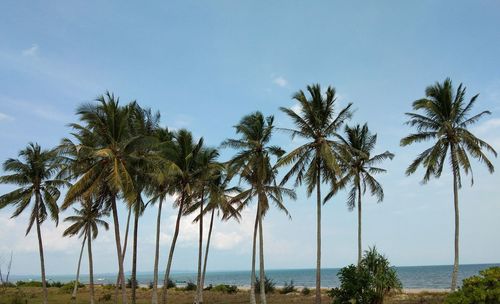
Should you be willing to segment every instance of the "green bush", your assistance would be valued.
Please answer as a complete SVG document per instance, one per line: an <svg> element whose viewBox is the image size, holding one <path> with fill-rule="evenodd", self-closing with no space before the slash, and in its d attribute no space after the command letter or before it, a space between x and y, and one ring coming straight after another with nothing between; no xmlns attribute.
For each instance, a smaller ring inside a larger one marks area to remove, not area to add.
<svg viewBox="0 0 500 304"><path fill-rule="evenodd" d="M456 291L450 294L446 299L445 303L450 304L496 304L500 303L500 267L493 267L480 271L478 276L473 276L463 280L463 286Z"/></svg>
<svg viewBox="0 0 500 304"><path fill-rule="evenodd" d="M71 293L73 291L74 287L75 281L71 281L67 283L66 283L59 288L60 292L65 293ZM78 288L82 288L86 286L85 285L79 282L78 284Z"/></svg>
<svg viewBox="0 0 500 304"><path fill-rule="evenodd" d="M213 289L213 285L211 284L210 284L202 290L207 291L208 291Z"/></svg>
<svg viewBox="0 0 500 304"><path fill-rule="evenodd" d="M112 295L110 294L103 294L100 298L99 296L98 302L106 302L111 301L112 297Z"/></svg>
<svg viewBox="0 0 500 304"><path fill-rule="evenodd" d="M334 288L329 291L329 296L333 298L333 304L341 304L353 302L359 304L379 304L383 303L385 297L392 291L401 289L402 285L394 269L390 267L389 262L384 256L378 253L374 247L366 251L359 266L350 265L341 269L338 274L341 284L339 288Z"/></svg>
<svg viewBox="0 0 500 304"><path fill-rule="evenodd" d="M305 296L309 295L311 292L311 291L308 287L304 287L301 291L301 294Z"/></svg>
<svg viewBox="0 0 500 304"><path fill-rule="evenodd" d="M40 281L17 281L16 284L16 286L21 287L42 287L42 282Z"/></svg>
<svg viewBox="0 0 500 304"><path fill-rule="evenodd" d="M167 289L174 288L176 288L177 287L175 282L169 278L167 284Z"/></svg>
<svg viewBox="0 0 500 304"><path fill-rule="evenodd" d="M236 285L232 285L220 284L221 285L217 285L212 288L213 291L220 292L224 293L233 294L238 292L238 289Z"/></svg>
<svg viewBox="0 0 500 304"><path fill-rule="evenodd" d="M197 285L190 281L189 280L184 288L185 291L193 291L197 289Z"/></svg>
<svg viewBox="0 0 500 304"><path fill-rule="evenodd" d="M284 285L284 287L278 291L282 294L286 294L291 293L296 291L296 289L293 280L291 280L290 283L286 282L285 280Z"/></svg>
<svg viewBox="0 0 500 304"><path fill-rule="evenodd" d="M272 293L275 291L275 287L276 283L271 279L269 279L266 275L265 278L264 284L265 288L265 293ZM258 277L256 278L255 287L255 293L260 293L260 281Z"/></svg>
<svg viewBox="0 0 500 304"><path fill-rule="evenodd" d="M128 288L132 288L132 278L128 278L126 284L126 286L124 287ZM138 286L138 282L139 281L135 280L135 285L137 289Z"/></svg>
<svg viewBox="0 0 500 304"><path fill-rule="evenodd" d="M54 281L52 282L47 282L47 287L55 287L59 288L63 286L64 284L62 282L58 281Z"/></svg>

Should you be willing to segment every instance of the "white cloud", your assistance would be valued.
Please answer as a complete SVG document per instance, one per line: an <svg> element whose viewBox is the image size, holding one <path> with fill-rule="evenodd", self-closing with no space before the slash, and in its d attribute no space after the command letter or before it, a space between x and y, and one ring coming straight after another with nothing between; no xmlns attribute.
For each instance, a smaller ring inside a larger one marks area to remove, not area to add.
<svg viewBox="0 0 500 304"><path fill-rule="evenodd" d="M38 54L39 46L37 44L33 44L32 46L26 49L22 50L22 54L23 56L36 57Z"/></svg>
<svg viewBox="0 0 500 304"><path fill-rule="evenodd" d="M0 112L0 122L3 121L10 121L14 120L13 117L10 116L6 114Z"/></svg>
<svg viewBox="0 0 500 304"><path fill-rule="evenodd" d="M494 119L490 119L484 122L477 127L476 128L476 132L483 133L483 134L486 133L493 131L494 131L499 128L500 128L500 118L492 118Z"/></svg>
<svg viewBox="0 0 500 304"><path fill-rule="evenodd" d="M45 103L41 102L29 101L11 98L6 96L0 96L0 101L3 102L8 103L14 106L18 109L24 110L34 115L43 119L58 122L67 123L74 119L72 115L64 113ZM9 119L2 118L3 113L0 113L0 121ZM6 117L9 118L9 116Z"/></svg>
<svg viewBox="0 0 500 304"><path fill-rule="evenodd" d="M280 76L279 77L275 77L273 80L273 83L281 87L286 87L288 84L288 82L284 77Z"/></svg>

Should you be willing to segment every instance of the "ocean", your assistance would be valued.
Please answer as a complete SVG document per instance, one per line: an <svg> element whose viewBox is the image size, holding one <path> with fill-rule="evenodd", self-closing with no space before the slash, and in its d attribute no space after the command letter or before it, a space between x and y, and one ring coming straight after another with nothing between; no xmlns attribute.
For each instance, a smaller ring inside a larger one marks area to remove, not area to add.
<svg viewBox="0 0 500 304"><path fill-rule="evenodd" d="M427 289L448 289L451 281L452 265L443 265L441 266L415 266L395 267L404 288ZM266 276L274 280L277 286L282 286L286 282L294 281L295 286L300 287L315 287L315 269L271 269L266 271ZM230 284L228 285L246 286L250 286L250 271L207 271L205 285ZM494 266L500 266L500 264L466 264L459 267L459 283L465 278L476 274L483 269ZM338 268L327 268L322 270L322 287L336 287L340 284L337 276ZM172 272L171 278L181 286L189 281L196 282L196 272ZM114 284L116 281L116 274L95 274L93 282L101 284ZM47 279L51 281L57 281L66 282L74 280L74 275L48 275ZM146 285L153 280L153 275L149 271L148 273L139 273L137 277L139 284ZM38 276L16 275L11 275L11 281L26 280L40 280ZM81 275L80 281L84 283L88 282L88 275ZM160 283L163 281L163 272L159 273ZM128 278L131 273L127 273Z"/></svg>

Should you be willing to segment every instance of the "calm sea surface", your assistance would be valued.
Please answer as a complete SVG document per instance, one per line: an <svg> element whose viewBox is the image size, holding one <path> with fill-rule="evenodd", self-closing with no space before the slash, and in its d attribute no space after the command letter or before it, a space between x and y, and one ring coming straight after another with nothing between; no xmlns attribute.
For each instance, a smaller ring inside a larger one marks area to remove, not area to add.
<svg viewBox="0 0 500 304"><path fill-rule="evenodd" d="M400 278L403 284L404 288L422 288L443 289L448 288L451 280L452 265L445 265L443 266L421 266L395 267ZM274 280L278 286L283 285L285 281L293 280L295 285L299 287L305 286L310 287L314 287L315 283L315 269L293 269L277 270L267 270L266 275ZM211 284L226 284L242 286L250 286L250 271L213 271L206 274L206 285ZM459 280L477 274L481 270L493 266L500 266L500 264L475 264L471 265L460 265ZM325 287L335 287L340 284L336 275L339 269L335 268L322 269L322 285ZM192 272L176 272L172 274L172 279L181 285L188 281L196 282L196 273ZM116 280L116 274L96 274L94 277L95 283L108 284L114 284ZM75 279L73 275L47 275L48 279L54 281L68 282ZM152 273L139 273L137 278L140 284L147 284L153 279ZM25 276L11 275L11 281L24 280L39 280L39 277L33 276ZM84 283L88 282L88 275L84 275L79 279ZM160 273L160 278L163 279L163 273Z"/></svg>

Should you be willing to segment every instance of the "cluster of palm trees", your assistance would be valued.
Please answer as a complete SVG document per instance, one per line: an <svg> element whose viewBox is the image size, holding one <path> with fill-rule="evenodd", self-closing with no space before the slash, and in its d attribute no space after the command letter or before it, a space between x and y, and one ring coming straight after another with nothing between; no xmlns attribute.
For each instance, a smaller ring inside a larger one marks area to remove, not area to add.
<svg viewBox="0 0 500 304"><path fill-rule="evenodd" d="M82 242L73 297L76 296L80 263L85 245L88 250L90 282L90 302L94 303L92 240L97 237L99 227L109 229L104 217L112 216L118 266L115 302L121 293L122 303L127 303L128 299L125 286L124 265L131 215L133 220L131 285L131 302L136 303L137 244L139 219L147 206L158 203L152 303L167 303L170 274L182 217L193 213L199 226L198 267L196 303L203 303L203 290L209 250L215 215L222 220L240 219L242 210L255 201L256 211L253 235L250 303L256 303L255 289L257 240L259 251L260 303L266 303L265 286L263 221L267 211L273 205L290 217L284 200L297 198L294 189L285 187L289 180L294 178L294 188L305 184L308 196L316 192L317 232L316 303L321 303L321 207L343 188L348 190L347 204L350 210L358 209L358 263L361 258L361 224L362 196L367 190L381 202L384 196L383 188L374 175L385 172L378 164L395 156L389 152L373 155L378 136L371 133L367 124L350 126L345 124L352 116L352 103L339 109L334 88L328 87L324 93L318 85L312 85L292 96L300 108L279 108L294 122L294 129L275 127L273 117L257 112L244 116L235 127L236 138L225 140L220 147L234 149L234 157L220 162L218 149L206 146L202 138L196 140L188 130L171 131L160 126L160 115L133 102L124 105L111 93L104 94L92 103L81 105L76 113L80 122L70 124L72 137L63 139L58 147L46 151L36 144L31 144L19 153L19 159L7 159L3 167L8 174L0 177L0 183L15 184L20 187L0 197L0 209L9 205L15 208L13 218L32 206L27 234L35 223L38 239L45 304L47 299L42 236L40 226L49 215L57 224L60 211L74 206L74 214L64 220L70 223L63 236L79 236ZM489 112L469 116L477 95L468 102L464 101L465 89L461 84L455 93L448 79L427 88L425 98L414 102L413 109L422 113L407 113L410 125L418 130L400 141L403 146L422 141L435 140L434 145L420 154L407 170L407 174L413 174L420 165L425 168L424 182L441 175L445 161L449 157L454 178L455 230L455 256L452 289L456 287L458 263L458 189L461 185L461 171L467 174L471 171L470 157L485 163L492 173L493 167L483 150L497 154L490 145L471 134L467 127ZM161 217L163 204L168 197L174 197L177 216L163 280L162 292L158 291ZM277 129L286 132L292 137L301 137L307 142L287 153L278 146L270 144ZM122 201L128 209L125 239L121 239L117 205ZM203 222L206 215L210 221L205 250L203 254ZM57 203L62 187L69 187L61 204ZM278 170L287 169L282 179L278 181ZM322 186L327 186L327 194L322 196Z"/></svg>

